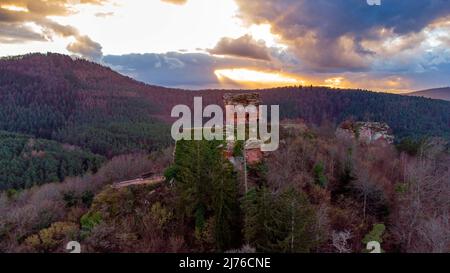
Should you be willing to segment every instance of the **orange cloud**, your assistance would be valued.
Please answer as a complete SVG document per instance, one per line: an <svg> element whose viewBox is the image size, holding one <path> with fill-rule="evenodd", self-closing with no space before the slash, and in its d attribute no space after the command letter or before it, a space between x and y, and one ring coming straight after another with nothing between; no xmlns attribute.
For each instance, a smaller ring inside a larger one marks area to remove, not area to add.
<svg viewBox="0 0 450 273"><path fill-rule="evenodd" d="M248 88L264 88L286 86L300 85L304 85L306 83L296 75L286 73L278 71L260 70L248 68L232 68L228 69L219 69L214 72L220 82L226 85L233 84L237 86Z"/></svg>
<svg viewBox="0 0 450 273"><path fill-rule="evenodd" d="M183 5L187 3L187 0L162 0L160 1L164 2L177 5Z"/></svg>
<svg viewBox="0 0 450 273"><path fill-rule="evenodd" d="M214 48L207 51L210 53L216 55L223 55L246 58L264 60L268 61L272 58L270 58L269 50L264 42L255 41L251 35L245 35L237 39L227 38L222 38Z"/></svg>
<svg viewBox="0 0 450 273"><path fill-rule="evenodd" d="M339 75L323 74L308 75L306 74L302 75L284 72L277 70L266 70L262 68L255 68L235 67L235 68L216 69L214 73L219 81L223 88L250 88L252 89L302 85L303 86L321 86L340 89L365 89L373 91L396 93L405 93L413 90L411 81L406 78L399 76L386 76L374 77L373 75L356 73L343 74Z"/></svg>

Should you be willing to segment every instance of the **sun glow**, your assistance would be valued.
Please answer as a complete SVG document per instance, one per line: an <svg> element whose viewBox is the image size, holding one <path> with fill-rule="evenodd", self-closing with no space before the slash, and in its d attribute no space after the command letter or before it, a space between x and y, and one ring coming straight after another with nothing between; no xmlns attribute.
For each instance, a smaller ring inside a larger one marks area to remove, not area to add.
<svg viewBox="0 0 450 273"><path fill-rule="evenodd" d="M253 24L255 25L250 26L248 30L248 31L254 39L259 41L260 40L264 41L268 47L278 47L284 49L288 47L284 45L281 42L281 37L278 35L272 33L272 26L269 24L261 24L257 25Z"/></svg>
<svg viewBox="0 0 450 273"><path fill-rule="evenodd" d="M297 76L286 73L275 71L261 71L245 68L234 68L230 69L224 69L216 70L215 74L221 83L226 84L234 83L233 84L245 87L252 88L275 87L291 85L304 85L305 82L297 77Z"/></svg>
<svg viewBox="0 0 450 273"><path fill-rule="evenodd" d="M247 30L242 26L239 19L235 17L238 7L234 1L226 0L192 0L183 5L175 5L166 3L159 0L144 1L140 0L127 0L125 1L111 1L100 6L96 5L79 5L75 7L76 12L67 16L52 17L50 18L61 24L75 26L83 35L87 35L102 45L104 54L110 54L117 55L133 53L162 53L181 50L191 52L203 51L208 48L213 48L222 37L239 37ZM268 36L263 30L256 28L254 31L270 41ZM106 17L100 17L95 14L106 13L111 14Z"/></svg>
<svg viewBox="0 0 450 273"><path fill-rule="evenodd" d="M345 80L345 78L341 77L333 77L335 78L330 78L325 80L325 86L330 87L335 87L333 88L340 87L344 87L343 84L343 83Z"/></svg>
<svg viewBox="0 0 450 273"><path fill-rule="evenodd" d="M12 5L1 5L0 8L5 9L10 11L21 12L28 12L28 9L25 7L18 6Z"/></svg>

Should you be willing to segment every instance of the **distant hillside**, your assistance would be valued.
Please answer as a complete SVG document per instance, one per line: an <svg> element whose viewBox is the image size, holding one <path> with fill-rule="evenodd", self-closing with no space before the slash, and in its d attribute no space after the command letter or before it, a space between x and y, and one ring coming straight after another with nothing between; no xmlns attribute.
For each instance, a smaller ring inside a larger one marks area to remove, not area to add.
<svg viewBox="0 0 450 273"><path fill-rule="evenodd" d="M67 145L62 145L54 141L33 138L29 136L25 135L10 133L0 131L0 191L10 189L18 189L27 188L45 183L60 181L61 183L67 177L72 177L81 175L89 171L96 172L104 161L103 157L82 150L73 146Z"/></svg>
<svg viewBox="0 0 450 273"><path fill-rule="evenodd" d="M232 92L255 92L240 90L212 90L190 91L147 85L126 77L98 64L57 54L33 54L24 56L0 59L0 130L29 134L39 138L44 138L79 146L101 155L110 156L141 150L153 150L173 142L169 136L172 106L179 104L192 104L194 96L203 96L204 105L214 103L222 105L222 94ZM338 90L320 87L288 87L272 89L259 90L265 104L280 104L281 118L303 118L307 123L320 124L324 122L336 124L350 117L359 120L384 121L390 125L397 137L421 137L426 135L450 137L450 102L413 97L370 92L362 90Z"/></svg>
<svg viewBox="0 0 450 273"><path fill-rule="evenodd" d="M51 139L80 146L102 155L111 156L138 150L151 150L167 143L168 127L157 118L158 114L164 111L158 98L153 97L153 94L171 93L160 87L154 87L145 85L123 76L105 67L83 60L74 60L67 56L55 54L42 55L38 53L26 56L4 59L0 60L0 130L29 134L41 138Z"/></svg>
<svg viewBox="0 0 450 273"><path fill-rule="evenodd" d="M413 96L423 97L427 98L445 100L450 101L450 87L447 87L443 88L431 89L427 90L414 92L408 94L408 95Z"/></svg>

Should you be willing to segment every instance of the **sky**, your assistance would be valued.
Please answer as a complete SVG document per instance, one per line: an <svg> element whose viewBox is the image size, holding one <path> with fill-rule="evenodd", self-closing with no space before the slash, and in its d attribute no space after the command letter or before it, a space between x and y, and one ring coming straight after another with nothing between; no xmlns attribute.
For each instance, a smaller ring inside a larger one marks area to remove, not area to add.
<svg viewBox="0 0 450 273"><path fill-rule="evenodd" d="M377 91L400 93L430 88L450 86L450 0L381 0L381 5L369 5L366 0L128 0L0 0L0 57L37 52L54 52L82 57L110 67L121 73L150 84L189 89L222 88L263 88L290 85L317 85L338 88L359 88Z"/></svg>

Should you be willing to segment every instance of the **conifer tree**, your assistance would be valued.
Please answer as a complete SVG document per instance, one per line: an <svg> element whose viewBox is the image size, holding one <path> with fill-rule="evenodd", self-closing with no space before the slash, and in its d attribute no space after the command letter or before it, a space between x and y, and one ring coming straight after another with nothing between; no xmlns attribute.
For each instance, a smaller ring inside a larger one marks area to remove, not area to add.
<svg viewBox="0 0 450 273"><path fill-rule="evenodd" d="M288 189L279 194L272 194L265 186L258 189L254 189L248 193L244 201L244 206L245 224L244 231L246 243L255 247L257 251L268 252L309 252L318 242L314 242L314 230L315 216L314 211L303 193L300 193L293 189Z"/></svg>
<svg viewBox="0 0 450 273"><path fill-rule="evenodd" d="M214 239L214 247L218 250L225 250L240 243L239 233L240 229L240 218L237 180L231 164L224 156L223 150L224 144L220 141L188 141L182 140L177 143L175 158L175 163L167 173L170 173L176 181L176 189L179 196L179 206L182 216L187 221L193 222L196 237L200 240L206 229L211 227ZM213 226L207 225L212 220Z"/></svg>

